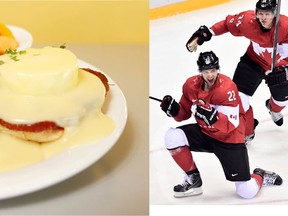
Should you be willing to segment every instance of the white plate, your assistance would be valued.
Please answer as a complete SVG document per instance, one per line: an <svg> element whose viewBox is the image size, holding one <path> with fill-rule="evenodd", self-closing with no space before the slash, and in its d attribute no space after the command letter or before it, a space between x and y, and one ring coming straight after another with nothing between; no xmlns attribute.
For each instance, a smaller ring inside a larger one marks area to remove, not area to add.
<svg viewBox="0 0 288 216"><path fill-rule="evenodd" d="M13 34L16 40L19 44L19 48L18 46L17 50L23 50L28 48L32 46L33 41L33 37L32 37L31 33L24 29L16 26L8 25L7 26Z"/></svg>
<svg viewBox="0 0 288 216"><path fill-rule="evenodd" d="M87 143L87 145L83 145L65 150L61 153L48 159L27 167L13 171L0 174L0 200L18 196L33 192L53 185L71 177L76 174L85 169L97 161L111 149L117 141L122 133L125 127L127 119L127 106L125 97L121 90L113 80L104 73L108 78L110 86L110 90L105 101L105 104L103 108L105 114L111 117L115 123L115 129L109 136L98 142ZM97 68L83 61L79 60L79 67L87 67L95 70L102 71Z"/></svg>

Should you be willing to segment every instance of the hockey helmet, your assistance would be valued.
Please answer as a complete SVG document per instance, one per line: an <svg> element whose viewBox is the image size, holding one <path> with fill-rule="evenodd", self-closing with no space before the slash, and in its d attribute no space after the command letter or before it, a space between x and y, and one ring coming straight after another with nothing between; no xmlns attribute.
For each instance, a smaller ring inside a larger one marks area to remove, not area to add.
<svg viewBox="0 0 288 216"><path fill-rule="evenodd" d="M219 60L218 58L213 51L209 51L207 52L201 52L199 55L197 62L198 68L200 72L203 70L211 69L214 68L219 69Z"/></svg>
<svg viewBox="0 0 288 216"><path fill-rule="evenodd" d="M276 0L258 0L258 2L256 4L256 13L259 10L265 10L272 11L274 13L275 10L277 5Z"/></svg>

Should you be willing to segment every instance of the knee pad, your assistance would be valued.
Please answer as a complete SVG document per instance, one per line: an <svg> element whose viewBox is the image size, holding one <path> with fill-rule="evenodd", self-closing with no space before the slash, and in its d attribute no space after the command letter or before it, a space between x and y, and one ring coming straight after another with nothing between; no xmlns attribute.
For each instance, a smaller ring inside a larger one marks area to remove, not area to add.
<svg viewBox="0 0 288 216"><path fill-rule="evenodd" d="M253 178L252 177L249 181L235 182L236 188L236 192L239 196L243 198L248 199L255 197L259 190L259 187L255 179Z"/></svg>
<svg viewBox="0 0 288 216"><path fill-rule="evenodd" d="M187 138L185 134L182 129L176 128L171 128L166 132L165 139L165 146L168 150L177 148L178 147L185 146L185 145L189 146Z"/></svg>
<svg viewBox="0 0 288 216"><path fill-rule="evenodd" d="M246 113L249 108L250 107L249 96L241 92L239 92L239 96L240 96L243 108Z"/></svg>

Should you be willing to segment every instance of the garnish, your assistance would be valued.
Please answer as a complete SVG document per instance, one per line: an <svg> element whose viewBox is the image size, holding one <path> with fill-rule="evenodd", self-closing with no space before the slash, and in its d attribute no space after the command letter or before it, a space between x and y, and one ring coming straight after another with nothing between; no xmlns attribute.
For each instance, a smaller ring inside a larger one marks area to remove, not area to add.
<svg viewBox="0 0 288 216"><path fill-rule="evenodd" d="M23 50L19 51L19 53L20 55L25 54L26 54L26 50Z"/></svg>
<svg viewBox="0 0 288 216"><path fill-rule="evenodd" d="M0 65L4 65L2 64L6 63L2 60L0 60Z"/></svg>
<svg viewBox="0 0 288 216"><path fill-rule="evenodd" d="M7 49L5 52L5 54L8 54L11 59L15 61L19 61L18 56L21 55L25 54L26 52L26 50L22 50L18 51L15 49ZM3 61L2 65L4 63Z"/></svg>
<svg viewBox="0 0 288 216"><path fill-rule="evenodd" d="M61 47L59 48L65 49L66 47L66 43L64 43L58 47Z"/></svg>

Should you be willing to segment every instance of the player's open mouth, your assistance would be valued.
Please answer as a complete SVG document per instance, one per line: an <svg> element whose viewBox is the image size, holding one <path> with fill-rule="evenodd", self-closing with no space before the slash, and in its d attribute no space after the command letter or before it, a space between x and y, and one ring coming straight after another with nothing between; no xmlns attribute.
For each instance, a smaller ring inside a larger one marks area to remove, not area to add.
<svg viewBox="0 0 288 216"><path fill-rule="evenodd" d="M207 79L207 82L210 84L214 84L215 80L214 78L210 79Z"/></svg>

